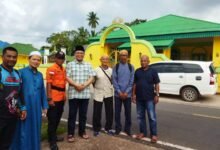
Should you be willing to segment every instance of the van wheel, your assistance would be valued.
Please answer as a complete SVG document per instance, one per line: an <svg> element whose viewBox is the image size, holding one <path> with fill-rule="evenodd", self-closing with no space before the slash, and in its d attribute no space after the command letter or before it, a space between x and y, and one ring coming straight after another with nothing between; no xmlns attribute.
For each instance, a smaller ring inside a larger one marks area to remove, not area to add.
<svg viewBox="0 0 220 150"><path fill-rule="evenodd" d="M181 96L183 100L190 102L197 100L199 95L198 91L194 88L192 87L184 87L181 91Z"/></svg>

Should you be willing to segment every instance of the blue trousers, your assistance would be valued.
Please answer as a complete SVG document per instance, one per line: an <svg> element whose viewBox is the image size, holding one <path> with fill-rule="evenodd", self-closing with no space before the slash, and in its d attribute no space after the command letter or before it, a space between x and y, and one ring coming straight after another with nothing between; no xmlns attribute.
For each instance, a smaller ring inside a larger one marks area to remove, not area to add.
<svg viewBox="0 0 220 150"><path fill-rule="evenodd" d="M137 118L139 123L140 133L143 133L146 137L147 135L147 131L146 118L146 114L145 116L146 112L147 112L150 128L150 132L151 136L157 136L157 122L155 109L155 105L153 100L137 100L136 104L137 110Z"/></svg>

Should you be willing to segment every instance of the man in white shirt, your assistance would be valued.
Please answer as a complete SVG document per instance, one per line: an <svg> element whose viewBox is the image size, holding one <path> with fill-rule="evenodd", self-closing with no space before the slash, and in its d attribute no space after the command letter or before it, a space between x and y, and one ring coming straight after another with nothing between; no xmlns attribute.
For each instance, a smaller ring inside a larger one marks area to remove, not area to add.
<svg viewBox="0 0 220 150"><path fill-rule="evenodd" d="M93 115L93 124L94 136L98 136L101 128L101 121L102 107L103 101L105 106L106 119L105 130L109 135L113 135L112 129L113 117L113 88L111 79L112 77L112 70L109 66L108 68L109 61L109 57L107 56L103 56L100 58L101 64L102 65L98 67L95 69L96 75L94 85L94 96Z"/></svg>

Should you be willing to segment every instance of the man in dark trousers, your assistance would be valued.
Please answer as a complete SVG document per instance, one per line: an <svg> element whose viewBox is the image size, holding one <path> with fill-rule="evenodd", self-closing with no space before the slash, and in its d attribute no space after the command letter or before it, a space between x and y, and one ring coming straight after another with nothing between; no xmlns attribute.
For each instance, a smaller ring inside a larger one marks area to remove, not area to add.
<svg viewBox="0 0 220 150"><path fill-rule="evenodd" d="M16 65L18 53L16 49L12 47L7 47L3 49L3 51L2 58L3 62L0 66L0 150L8 150L11 144L14 134L16 127L18 116L23 121L26 117L26 111L25 104L21 95L21 79L18 71L14 69L15 63Z"/></svg>
<svg viewBox="0 0 220 150"><path fill-rule="evenodd" d="M94 98L93 111L93 124L94 136L98 136L101 129L102 106L103 104L104 102L106 118L105 129L106 133L110 135L112 135L115 133L112 131L113 117L113 92L112 79L111 81L112 75L112 69L108 66L109 64L109 56L105 55L104 55L100 58L101 64L101 65L95 69L96 75L95 79L95 83L93 84L94 88L94 93L93 100Z"/></svg>
<svg viewBox="0 0 220 150"><path fill-rule="evenodd" d="M74 142L75 140L75 128L77 112L79 113L79 125L78 132L79 136L83 138L84 139L88 139L89 137L87 133L86 135L86 127L87 113L89 101L90 97L91 99L90 85L93 81L94 79L95 73L90 63L86 62L83 60L85 55L85 50L83 46L80 45L75 47L74 57L75 57L74 61L71 62L67 64L66 70L67 80L69 84L68 92L69 106L68 128L68 142Z"/></svg>
<svg viewBox="0 0 220 150"><path fill-rule="evenodd" d="M140 139L147 136L146 117L145 118L146 110L148 116L150 128L150 135L152 144L157 142L157 124L156 113L155 108L156 110L156 104L158 103L159 99L159 84L160 80L159 79L158 74L154 69L150 68L149 67L149 57L145 55L144 54L141 58L141 68L138 68L135 72L133 91L132 96L133 94L133 102L136 103L137 109L137 116L139 124L140 129L140 133L136 135L134 135L135 138Z"/></svg>
<svg viewBox="0 0 220 150"><path fill-rule="evenodd" d="M131 134L131 102L132 88L134 77L134 67L130 64L128 62L128 54L127 50L121 50L119 54L120 58L120 63L116 64L116 65L113 69L113 84L115 91L115 130L116 130L115 134L118 135L122 131L121 118L121 114L122 104L124 105L125 115L125 121L124 132L128 135L130 136Z"/></svg>
<svg viewBox="0 0 220 150"><path fill-rule="evenodd" d="M66 82L66 72L64 67L62 66L65 60L65 53L61 51L58 51L55 55L55 62L52 66L47 69L46 80L47 78L47 94L49 107L47 115L48 117L48 142L49 140L51 150L57 150L58 148L57 144L56 143L57 141L61 141L64 139L60 137L57 137L56 132L58 126L63 112L64 105L66 98L65 90Z"/></svg>

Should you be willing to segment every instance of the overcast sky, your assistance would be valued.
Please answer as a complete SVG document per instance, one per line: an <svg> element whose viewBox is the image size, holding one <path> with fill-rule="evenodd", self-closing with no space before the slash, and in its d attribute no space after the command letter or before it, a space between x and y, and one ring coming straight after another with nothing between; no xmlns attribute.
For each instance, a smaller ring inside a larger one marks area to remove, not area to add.
<svg viewBox="0 0 220 150"><path fill-rule="evenodd" d="M55 32L59 32L65 30L71 30L76 29L81 26L88 28L87 16L90 11L94 11L100 19L98 29L102 28L104 26L109 26L114 18L118 17L123 18L125 22L129 22L137 18L150 20L158 18L165 15L172 14L206 20L220 23L220 0L155 0L151 1L147 0L0 0L0 40L12 43L16 42L33 44L35 47L40 48L41 46L46 44L46 38Z"/></svg>

